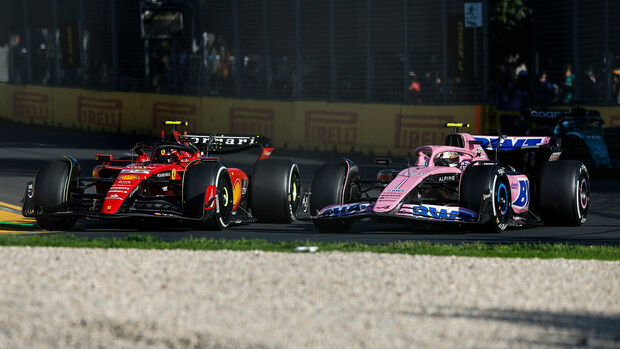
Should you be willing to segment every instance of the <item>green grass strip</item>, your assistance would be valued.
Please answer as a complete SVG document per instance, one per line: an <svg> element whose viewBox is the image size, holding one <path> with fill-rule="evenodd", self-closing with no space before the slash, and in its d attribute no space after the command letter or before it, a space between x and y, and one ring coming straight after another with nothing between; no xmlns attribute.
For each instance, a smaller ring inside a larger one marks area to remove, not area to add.
<svg viewBox="0 0 620 349"><path fill-rule="evenodd" d="M9 227L14 228L18 227L27 228L40 229L40 227L35 223L26 223L8 222L0 222L0 227Z"/></svg>
<svg viewBox="0 0 620 349"><path fill-rule="evenodd" d="M147 234L133 234L124 239L92 238L79 237L69 234L56 234L52 235L14 235L0 236L0 246L36 246L86 248L126 248L149 249L225 250L236 250L240 251L257 250L280 252L292 252L296 246L319 246L319 252L333 251L356 252L392 253L419 255L493 257L530 258L556 258L610 260L620 260L620 246L616 245L589 246L569 244L530 244L526 243L504 244L467 243L459 244L437 244L425 242L399 242L383 245L372 245L350 242L322 243L308 241L286 242L269 242L265 240L242 240L195 239L191 238L172 241L164 241Z"/></svg>

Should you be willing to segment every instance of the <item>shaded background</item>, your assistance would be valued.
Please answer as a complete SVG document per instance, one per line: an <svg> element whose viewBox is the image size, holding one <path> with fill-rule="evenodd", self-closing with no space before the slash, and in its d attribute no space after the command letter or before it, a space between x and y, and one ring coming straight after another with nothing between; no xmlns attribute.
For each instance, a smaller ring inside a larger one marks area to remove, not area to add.
<svg viewBox="0 0 620 349"><path fill-rule="evenodd" d="M464 2L451 0L236 0L142 1L111 0L4 0L0 5L0 73L4 54L6 80L16 84L34 84L125 91L148 91L177 94L287 100L359 101L410 104L483 104L494 102L503 74L514 80L525 67L533 84L536 74L546 71L557 92L549 102L563 103L561 88L566 67L571 66L577 81L574 99L585 99L594 104L617 104L616 75L612 74L620 59L620 22L612 20L620 15L620 3L608 0L482 1L486 14L483 28L469 28L464 26ZM175 13L182 17L182 29L173 21L156 23L158 38L143 32L142 19L149 11L156 14Z"/></svg>

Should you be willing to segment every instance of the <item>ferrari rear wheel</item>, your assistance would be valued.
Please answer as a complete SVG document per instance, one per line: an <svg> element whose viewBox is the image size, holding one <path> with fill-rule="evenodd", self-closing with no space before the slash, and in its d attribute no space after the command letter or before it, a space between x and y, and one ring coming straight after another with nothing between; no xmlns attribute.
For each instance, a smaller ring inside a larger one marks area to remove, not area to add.
<svg viewBox="0 0 620 349"><path fill-rule="evenodd" d="M285 223L290 223L294 221L296 212L301 200L300 176L300 172L296 164L290 160L274 159L258 160L253 167L252 174L250 181L250 206L252 214L258 221L262 222Z"/></svg>

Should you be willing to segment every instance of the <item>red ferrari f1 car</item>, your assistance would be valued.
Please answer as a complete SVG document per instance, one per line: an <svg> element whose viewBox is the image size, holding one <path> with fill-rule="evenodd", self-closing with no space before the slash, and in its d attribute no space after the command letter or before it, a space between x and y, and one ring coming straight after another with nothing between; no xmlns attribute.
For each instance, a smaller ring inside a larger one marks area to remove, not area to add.
<svg viewBox="0 0 620 349"><path fill-rule="evenodd" d="M507 137L473 136L467 133L458 133L456 129L468 124L445 124L455 128L454 132L446 135L444 145L422 146L415 149L415 159L402 170L389 168L390 159L382 159L377 162L387 166L378 173L376 178L360 178L358 168L351 160L344 159L340 162L324 164L316 172L309 192L304 197L302 206L305 211L301 218L311 219L319 230L331 232L343 232L349 230L354 221L365 218L376 218L382 221L397 220L409 220L481 225L482 230L498 232L512 226L549 224L560 225L582 225L586 220L590 204L590 179L586 167L579 161L558 161L560 153L550 142L550 137Z"/></svg>
<svg viewBox="0 0 620 349"><path fill-rule="evenodd" d="M140 221L166 219L199 228L220 230L234 223L261 221L268 222L289 223L293 221L300 199L300 172L296 164L289 160L268 158L273 150L269 138L261 136L237 135L191 135L178 133L175 127L188 124L180 121L165 121L173 129L169 132L162 131L162 141L152 143L139 143L132 149L136 156L128 160L114 160L111 155L96 154L95 158L101 163L93 169L92 176L83 176L77 160L69 156L45 163L37 172L35 180L27 184L22 212L25 217L35 217L38 224L44 229L70 229L79 217L102 219L131 219ZM249 173L237 168L227 168L216 155L246 150L251 148L262 148L260 156Z"/></svg>

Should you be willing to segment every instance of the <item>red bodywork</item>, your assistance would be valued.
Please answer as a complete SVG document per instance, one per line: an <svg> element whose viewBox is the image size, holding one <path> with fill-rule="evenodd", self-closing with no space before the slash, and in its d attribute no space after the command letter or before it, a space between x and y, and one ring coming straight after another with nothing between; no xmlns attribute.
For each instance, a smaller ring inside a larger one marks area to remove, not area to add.
<svg viewBox="0 0 620 349"><path fill-rule="evenodd" d="M95 189L98 194L105 194L101 210L103 215L112 215L117 213L125 200L138 191L150 196L166 196L181 195L184 175L187 168L193 164L197 164L202 159L218 159L213 157L203 158L200 151L192 153L184 151L177 151L175 160L170 163L156 163L146 154L140 154L135 161L127 160L112 160L112 155L97 154L96 158L103 160L103 164L97 165L93 170L93 178L117 177L113 183L99 183L95 185ZM233 191L233 209L237 209L241 201L242 196L246 193L248 185L248 175L242 170L235 168L227 168L231 179ZM215 207L213 198L216 194L215 186L206 189L205 208L210 209ZM165 180L162 185L146 185L144 181L150 177ZM188 145L188 143L180 141L183 137L176 131L171 132L179 145Z"/></svg>

